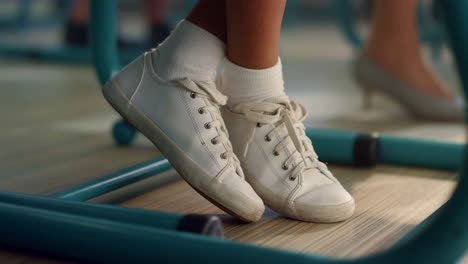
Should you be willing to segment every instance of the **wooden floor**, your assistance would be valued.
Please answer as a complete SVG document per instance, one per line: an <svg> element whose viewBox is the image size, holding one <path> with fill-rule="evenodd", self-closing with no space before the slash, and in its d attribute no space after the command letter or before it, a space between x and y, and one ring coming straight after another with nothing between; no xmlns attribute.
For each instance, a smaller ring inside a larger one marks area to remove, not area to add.
<svg viewBox="0 0 468 264"><path fill-rule="evenodd" d="M114 145L109 135L110 122L118 117L104 101L92 71L86 67L24 63L13 63L9 61L0 61L0 123L3 129L0 135L0 190L12 191L43 195L67 188L158 156L158 152L147 140L140 136L134 147L122 148ZM381 165L372 169L359 169L333 164L331 170L356 199L357 209L353 218L343 223L331 224L314 224L287 219L268 209L260 222L253 224L242 224L222 212L195 192L172 171L97 198L92 201L155 210L182 213L219 214L224 221L226 238L268 247L341 257L357 257L380 251L389 247L443 204L449 198L458 177L452 172ZM360 110L360 94L347 75L346 58L317 57L314 62L284 58L288 92L306 104L310 112L309 126L386 132L399 135L440 139L463 143L463 125L450 123L422 123L409 119L398 107L379 98L377 109L367 112ZM68 261L25 253L5 248L0 250L0 263L63 263Z"/></svg>

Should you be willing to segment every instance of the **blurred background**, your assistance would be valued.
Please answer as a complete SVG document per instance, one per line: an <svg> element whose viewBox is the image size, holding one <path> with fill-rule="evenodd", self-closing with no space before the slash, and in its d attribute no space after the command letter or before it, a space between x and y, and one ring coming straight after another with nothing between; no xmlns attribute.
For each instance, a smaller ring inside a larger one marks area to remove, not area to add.
<svg viewBox="0 0 468 264"><path fill-rule="evenodd" d="M72 161L76 154L68 143L78 139L92 142L91 146L114 147L110 133L112 122L120 118L103 99L91 62L87 39L88 17L88 1L82 0L0 0L0 118L0 123L4 129L0 135L0 157L9 157L0 166L0 175L13 175L25 171L33 171L35 166L47 168L68 157ZM363 94L351 76L350 64L361 51L362 46L369 33L371 19L372 1L360 0L289 0L286 8L280 49L288 94L299 99L308 109L310 114L306 122L307 126L353 130L386 132L400 135L439 139L461 142L463 138L462 123L444 123L414 119L395 102L384 97L377 97L373 109L362 109ZM174 25L188 13L196 1L180 0L146 0L136 1L120 0L119 5L118 45L123 65L164 39ZM436 1L419 1L417 19L425 57L437 74L451 90L460 91L459 85L445 38ZM154 149L144 137L139 136L137 142L150 152L131 150L138 154L128 155L124 150L113 148L118 154L120 150L126 165L154 153ZM36 156L46 148L64 147L63 153L48 158ZM23 162L28 157L36 161L36 165ZM92 175L98 175L99 171L92 171ZM12 187L5 183L7 190Z"/></svg>
<svg viewBox="0 0 468 264"><path fill-rule="evenodd" d="M84 153L90 151L84 146L105 147L114 155L121 152L122 166L154 155L154 148L144 137L138 136L137 145L143 146L148 152L130 149L131 155L126 150L115 147L110 133L113 121L120 119L103 98L91 63L87 38L88 18L88 0L0 0L0 119L3 130L0 134L0 176L11 175L34 170L35 166L49 169L64 160L72 161L77 155L71 142L82 140L91 143L81 144ZM287 92L305 104L310 114L306 122L307 126L340 129L383 132L407 136L441 139L459 142L463 141L463 125L459 122L437 122L414 119L396 102L384 97L377 97L373 109L362 109L363 94L351 75L351 63L361 51L363 43L368 36L371 20L372 1L362 0L289 0L286 9L280 46ZM139 1L119 0L118 44L121 60L123 65L164 39L174 25L188 13L196 1L180 0L143 0ZM424 55L436 73L451 90L458 92L460 88L445 38L436 1L419 1L417 18ZM37 155L50 148L64 148L49 158ZM0 177L0 188L12 189L4 177ZM90 170L91 175L99 175L99 171ZM28 157L34 161L29 164L24 161Z"/></svg>
<svg viewBox="0 0 468 264"><path fill-rule="evenodd" d="M88 9L87 0L0 0L0 89L9 91L0 98L2 111L0 121L8 130L23 129L31 122L73 123L79 116L75 115L59 120L53 119L48 111L67 110L59 103L70 100L79 107L81 102L89 111L79 113L82 119L96 120L87 129L92 130L107 129L114 113L102 99L93 72L87 47ZM359 52L369 32L372 6L372 1L362 0L289 0L285 15L281 45L281 54L283 61L287 88L292 96L297 96L308 106L311 113L310 125L366 130L385 129L385 120L395 121L387 125L393 127L398 123L406 124L415 122L394 101L377 99L378 106L364 112L361 108L362 94L350 76L349 64ZM164 39L175 24L187 14L196 1L180 0L150 0L132 1L120 0L118 44L121 52L121 59L124 64ZM438 74L451 89L458 90L458 84L446 46L436 1L421 1L418 10L418 20L425 56ZM47 96L57 107L41 110L43 116L35 116L35 121L15 118L5 114L12 111L10 103L20 104L25 115L30 111L37 115L43 101L36 96ZM434 124L437 129L446 130L458 125ZM103 116L102 122L96 122L98 116ZM35 96L39 91L37 86L43 87L40 93Z"/></svg>
<svg viewBox="0 0 468 264"><path fill-rule="evenodd" d="M87 36L88 21L87 0L0 0L0 128L0 190L46 195L94 179L160 155L151 143L141 135L131 147L117 147L110 132L113 122L120 119L118 115L103 98L90 58ZM351 74L351 64L360 53L370 30L372 1L362 0L288 0L280 47L287 93L302 102L310 112L306 125L313 127L382 132L404 136L460 142L464 142L463 124L459 122L440 122L414 119L396 102L382 96L377 97L373 109L362 109L363 95ZM430 214L447 199L456 183L454 172L409 168L397 168L385 165L372 169L361 169L332 164L332 171L357 198L359 206L356 221L350 221L346 226L353 231L338 239L347 247L338 247L333 251L331 245L341 245L332 240L329 244L319 242L304 251L344 256L357 256L380 250L390 245ZM188 13L196 0L119 0L118 47L123 65L164 39L176 23ZM427 62L449 88L457 93L461 90L450 53L447 47L437 1L419 1L417 19L424 56ZM101 202L151 208L151 199L137 199L139 194L150 192L162 183L149 179L116 193L99 198ZM172 170L158 179L169 183L178 177ZM212 206L207 204L203 212L219 212ZM308 241L313 239L314 232L302 234ZM365 230L372 224L378 230L370 233ZM402 179L401 174L413 176L407 181ZM0 249L0 256L9 256L8 252ZM184 198L196 196L188 190ZM368 244L354 243L356 238ZM336 230L326 225L323 230ZM207 203L200 197L196 202ZM383 200L388 202L384 205L378 203Z"/></svg>

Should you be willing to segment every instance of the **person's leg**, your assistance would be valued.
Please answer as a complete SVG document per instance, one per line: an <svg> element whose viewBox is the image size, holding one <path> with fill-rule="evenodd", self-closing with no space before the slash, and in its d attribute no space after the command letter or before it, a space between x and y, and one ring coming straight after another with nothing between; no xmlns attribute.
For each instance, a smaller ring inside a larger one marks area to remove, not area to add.
<svg viewBox="0 0 468 264"><path fill-rule="evenodd" d="M279 45L281 24L286 2L286 0L258 0L254 1L246 0L227 0L227 21L228 25L227 30L227 57L231 62L243 67L253 69L263 69L272 67L277 63L279 54Z"/></svg>
<svg viewBox="0 0 468 264"><path fill-rule="evenodd" d="M74 1L71 14L70 21L75 24L79 24L81 25L88 24L89 18L89 0L74 0Z"/></svg>
<svg viewBox="0 0 468 264"><path fill-rule="evenodd" d="M227 44L226 59L222 78L223 82L221 89L228 97L228 105L232 106L238 103L250 100L261 100L270 97L279 96L284 94L284 89L281 63L279 59L279 43L282 19L285 8L286 0L277 0L273 1L265 0L258 0L254 1L244 0L235 1L227 0Z"/></svg>
<svg viewBox="0 0 468 264"><path fill-rule="evenodd" d="M169 0L144 0L145 5L146 19L150 27L150 44L153 46L158 44L162 42L170 33L170 28L167 22L168 18L169 4Z"/></svg>
<svg viewBox="0 0 468 264"><path fill-rule="evenodd" d="M247 180L267 205L274 210L286 216L306 221L329 222L341 221L350 217L354 211L354 200L327 169L326 165L320 162L312 147L311 142L305 134L303 122L307 115L305 108L298 102L285 95L281 64L279 57L279 43L282 17L285 8L286 0L227 0L227 55L220 83L220 90L228 96L228 104L223 109L223 116L235 153L240 160Z"/></svg>
<svg viewBox="0 0 468 264"><path fill-rule="evenodd" d="M226 4L225 0L200 0L192 10L188 16L187 16L186 20L200 27L209 32L225 43L227 38L226 27Z"/></svg>
<svg viewBox="0 0 468 264"><path fill-rule="evenodd" d="M245 221L258 221L265 210L263 202L244 178L242 168L232 149L220 111L220 105L226 104L226 97L216 89L215 80L218 68L225 55L225 43L210 31L222 37L222 28L218 27L224 23L224 0L201 0L192 12L188 19L180 22L165 41L155 48L147 52L125 67L106 84L103 90L105 97L119 113L153 142L179 173L194 189L225 211Z"/></svg>
<svg viewBox="0 0 468 264"><path fill-rule="evenodd" d="M144 2L145 6L146 18L149 23L154 25L159 24L165 23L168 17L168 14L169 0L145 0Z"/></svg>
<svg viewBox="0 0 468 264"><path fill-rule="evenodd" d="M71 45L80 46L86 46L88 42L88 34L89 12L89 0L74 0L73 4L70 17L65 29L64 38L66 43Z"/></svg>
<svg viewBox="0 0 468 264"><path fill-rule="evenodd" d="M426 63L421 53L421 46L418 35L416 11L417 5L417 0L374 0L373 25L371 34L365 46L365 53L386 70L391 73L396 77L416 88L435 96L442 97L452 97L453 95L448 91Z"/></svg>

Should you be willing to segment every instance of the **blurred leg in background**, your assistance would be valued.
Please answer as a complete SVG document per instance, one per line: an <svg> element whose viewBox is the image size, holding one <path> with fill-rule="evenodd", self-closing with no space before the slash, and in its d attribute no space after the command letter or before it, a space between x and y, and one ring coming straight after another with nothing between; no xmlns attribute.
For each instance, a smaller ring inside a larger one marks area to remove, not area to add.
<svg viewBox="0 0 468 264"><path fill-rule="evenodd" d="M169 0L145 0L146 18L150 27L150 45L155 46L163 41L170 33L170 27L167 22L168 20Z"/></svg>
<svg viewBox="0 0 468 264"><path fill-rule="evenodd" d="M169 0L144 0L145 18L149 26L149 40L148 47L153 47L164 40L170 34L170 28L167 22L169 6ZM74 0L70 18L66 26L65 33L65 42L70 45L83 47L87 45L88 41L89 5L89 0ZM119 47L131 47L132 45L119 36Z"/></svg>
<svg viewBox="0 0 468 264"><path fill-rule="evenodd" d="M452 92L439 80L426 61L423 55L418 33L417 16L417 0L374 0L374 7L372 31L362 53L356 62L354 69L355 77L364 93L364 108L370 107L373 92L379 92L390 97L400 104L412 116L418 119L445 121L462 121L465 104L462 98Z"/></svg>
<svg viewBox="0 0 468 264"><path fill-rule="evenodd" d="M417 0L374 0L373 26L371 35L365 46L365 53L369 56L382 67L396 77L411 85L414 88L439 97L452 97L452 94L437 77L424 60L418 35L417 16Z"/></svg>
<svg viewBox="0 0 468 264"><path fill-rule="evenodd" d="M72 8L70 18L66 26L65 33L65 43L75 46L86 46L88 42L88 34L89 12L89 0L74 0Z"/></svg>

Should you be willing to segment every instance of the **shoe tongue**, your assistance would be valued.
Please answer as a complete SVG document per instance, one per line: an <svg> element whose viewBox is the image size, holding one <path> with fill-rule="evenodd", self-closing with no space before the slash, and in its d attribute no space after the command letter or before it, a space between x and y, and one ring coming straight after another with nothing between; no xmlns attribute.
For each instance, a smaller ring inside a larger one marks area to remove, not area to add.
<svg viewBox="0 0 468 264"><path fill-rule="evenodd" d="M278 104L290 109L291 107L290 102L291 102L289 97L285 95L280 95L282 96L276 96L268 98L263 100L265 102L271 103Z"/></svg>

